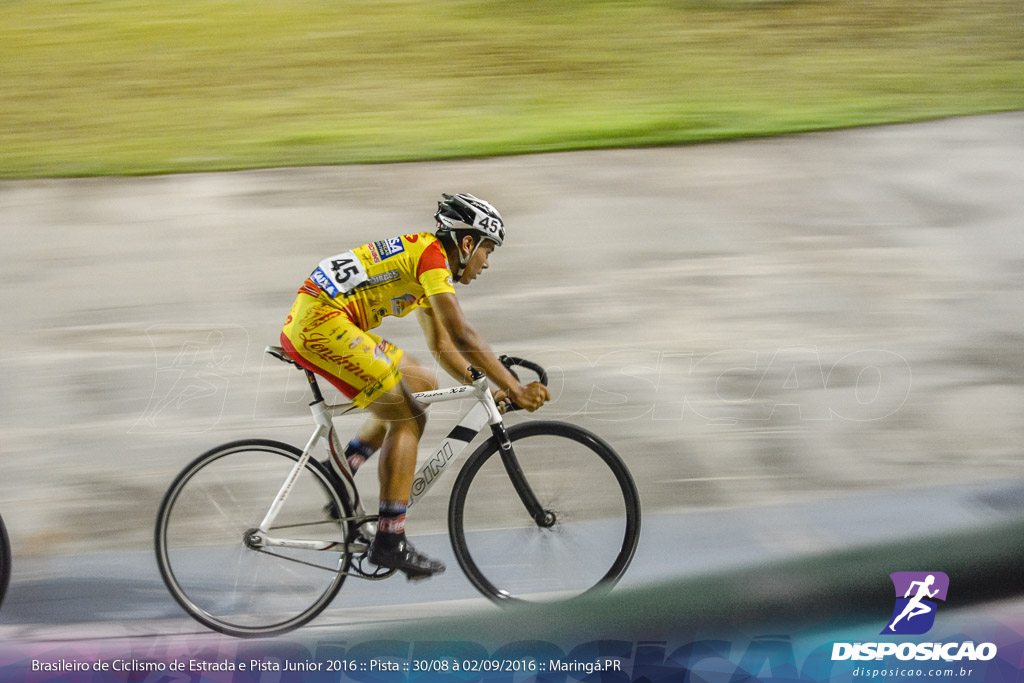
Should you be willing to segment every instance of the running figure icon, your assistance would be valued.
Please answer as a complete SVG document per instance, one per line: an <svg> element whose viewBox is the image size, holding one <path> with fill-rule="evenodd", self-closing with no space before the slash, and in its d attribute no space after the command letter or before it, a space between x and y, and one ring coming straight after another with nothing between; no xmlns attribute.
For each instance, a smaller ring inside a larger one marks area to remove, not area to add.
<svg viewBox="0 0 1024 683"><path fill-rule="evenodd" d="M933 591L928 590L935 582L935 576L930 573L924 581L917 581L911 582L910 586L904 596L904 598L908 598L916 585L918 587L916 595L908 602L904 609L900 614L889 626L889 630L895 630L895 624L905 617L909 621L911 618L934 611L932 607L922 602L925 597L932 598L939 592L937 588Z"/></svg>
<svg viewBox="0 0 1024 683"><path fill-rule="evenodd" d="M891 576L896 592L896 601L891 620L882 633L922 634L928 631L934 623L937 600L946 600L949 583L948 577L944 572L895 572Z"/></svg>

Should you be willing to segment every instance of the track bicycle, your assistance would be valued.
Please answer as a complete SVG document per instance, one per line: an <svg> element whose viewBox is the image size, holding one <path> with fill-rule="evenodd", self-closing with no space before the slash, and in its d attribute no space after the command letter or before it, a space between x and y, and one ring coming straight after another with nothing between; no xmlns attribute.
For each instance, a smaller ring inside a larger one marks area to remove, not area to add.
<svg viewBox="0 0 1024 683"><path fill-rule="evenodd" d="M329 605L347 577L375 580L391 577L396 570L373 566L366 558L379 518L366 512L331 418L358 410L350 403L326 405L314 374L296 364L280 347L266 347L269 354L304 371L314 398L310 406L316 428L303 449L267 439L245 439L213 448L188 464L172 483L159 508L155 536L157 563L169 591L187 613L211 629L237 637L263 637L284 633L308 623ZM605 441L582 427L555 421L527 421L506 428L483 373L471 367L472 384L413 394L423 405L472 398L471 407L416 473L409 508L422 498L487 424L492 433L465 461L454 484L448 506L448 533L456 560L474 587L497 603L571 598L612 587L626 571L638 544L641 513L637 490L625 463ZM546 384L545 369L529 361L502 356L505 367L530 369ZM318 444L325 446L326 461L311 457Z"/></svg>
<svg viewBox="0 0 1024 683"><path fill-rule="evenodd" d="M9 584L11 573L11 549L8 534L2 518L0 516L0 605L2 605Z"/></svg>

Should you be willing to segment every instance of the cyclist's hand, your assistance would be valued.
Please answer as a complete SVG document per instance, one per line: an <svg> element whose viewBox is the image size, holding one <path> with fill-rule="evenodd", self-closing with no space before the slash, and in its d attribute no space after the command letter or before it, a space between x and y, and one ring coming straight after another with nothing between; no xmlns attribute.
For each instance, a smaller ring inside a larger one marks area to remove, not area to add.
<svg viewBox="0 0 1024 683"><path fill-rule="evenodd" d="M509 395L513 402L529 412L534 412L550 399L550 394L546 386L538 382L533 382L525 387L520 386L509 389Z"/></svg>
<svg viewBox="0 0 1024 683"><path fill-rule="evenodd" d="M509 398L508 391L504 390L498 390L492 392L493 398L500 413L503 414L512 407L512 400Z"/></svg>

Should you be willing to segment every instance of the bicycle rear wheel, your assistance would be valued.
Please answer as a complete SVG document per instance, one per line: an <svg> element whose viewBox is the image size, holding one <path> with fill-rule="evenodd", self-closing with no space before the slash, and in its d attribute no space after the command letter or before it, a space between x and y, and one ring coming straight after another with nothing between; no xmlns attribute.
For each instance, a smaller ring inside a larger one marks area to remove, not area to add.
<svg viewBox="0 0 1024 683"><path fill-rule="evenodd" d="M276 537L337 542L337 547L325 551L275 547L251 547L245 540L258 527L302 452L287 444L264 440L246 440L229 443L206 452L185 468L169 488L160 507L156 529L156 555L161 574L173 597L191 616L212 629L238 637L270 636L293 630L313 619L329 604L342 585L351 560L348 543L353 531L351 523L335 520L324 510L332 504L348 518L352 517L350 502L330 484L326 470L311 458L299 474L269 534Z"/></svg>
<svg viewBox="0 0 1024 683"><path fill-rule="evenodd" d="M543 421L519 424L508 429L514 458L505 463L498 442L492 437L470 456L453 488L449 509L449 528L455 556L472 584L494 601L566 599L614 585L627 569L638 543L640 527L640 504L635 485L624 463L608 444L588 431L570 424ZM536 520L529 512L509 473L517 466L544 513Z"/></svg>
<svg viewBox="0 0 1024 683"><path fill-rule="evenodd" d="M11 573L11 551L8 534L2 518L0 518L0 605L2 605L9 584Z"/></svg>

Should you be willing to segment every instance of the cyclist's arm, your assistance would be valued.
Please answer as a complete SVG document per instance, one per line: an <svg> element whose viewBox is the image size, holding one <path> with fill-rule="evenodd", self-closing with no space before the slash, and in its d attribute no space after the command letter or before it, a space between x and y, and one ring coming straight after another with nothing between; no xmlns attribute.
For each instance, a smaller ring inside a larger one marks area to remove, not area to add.
<svg viewBox="0 0 1024 683"><path fill-rule="evenodd" d="M471 362L458 351L444 327L436 322L432 309L420 307L417 311L417 318L429 347L432 353L446 372L461 383L468 384L472 381L467 370Z"/></svg>
<svg viewBox="0 0 1024 683"><path fill-rule="evenodd" d="M535 382L524 388L516 379L501 363L484 339L474 330L467 320L455 295L450 293L439 293L428 297L436 326L443 329L461 358L483 371L485 375L501 389L507 391L510 398L522 407L530 411L535 410L551 397L543 384Z"/></svg>

